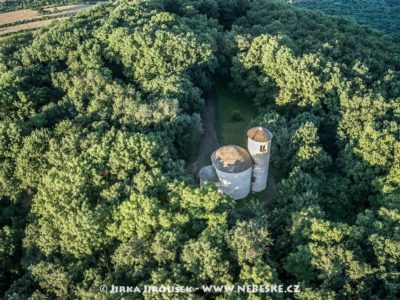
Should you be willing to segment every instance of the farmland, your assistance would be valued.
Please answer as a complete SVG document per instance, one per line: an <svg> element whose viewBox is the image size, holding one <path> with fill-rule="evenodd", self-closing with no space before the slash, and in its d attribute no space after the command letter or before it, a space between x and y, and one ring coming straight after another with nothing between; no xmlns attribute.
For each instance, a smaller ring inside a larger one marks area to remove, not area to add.
<svg viewBox="0 0 400 300"><path fill-rule="evenodd" d="M45 26L49 25L53 22L57 20L64 20L68 18L64 17L63 18L59 18L44 20L26 23L18 25L8 27L4 28L0 28L0 36L5 35L11 33L19 32L25 30L31 30L39 28Z"/></svg>
<svg viewBox="0 0 400 300"><path fill-rule="evenodd" d="M97 3L92 3L90 4L68 5L56 7L45 7L41 9L36 10L32 9L25 9L11 12L1 13L0 16L0 36L8 34L25 30L32 30L44 26L51 24L54 20L63 20L76 13L83 10L93 7Z"/></svg>

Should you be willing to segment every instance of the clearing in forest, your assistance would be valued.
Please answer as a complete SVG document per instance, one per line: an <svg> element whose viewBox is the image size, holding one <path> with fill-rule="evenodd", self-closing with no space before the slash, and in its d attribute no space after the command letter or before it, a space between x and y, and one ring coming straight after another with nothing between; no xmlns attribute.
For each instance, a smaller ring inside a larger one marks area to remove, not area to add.
<svg viewBox="0 0 400 300"><path fill-rule="evenodd" d="M257 115L257 110L251 98L245 94L233 92L222 80L217 80L216 83L217 100L216 111L216 123L218 139L221 145L228 145L232 144L247 148L247 131L249 128L249 124Z"/></svg>

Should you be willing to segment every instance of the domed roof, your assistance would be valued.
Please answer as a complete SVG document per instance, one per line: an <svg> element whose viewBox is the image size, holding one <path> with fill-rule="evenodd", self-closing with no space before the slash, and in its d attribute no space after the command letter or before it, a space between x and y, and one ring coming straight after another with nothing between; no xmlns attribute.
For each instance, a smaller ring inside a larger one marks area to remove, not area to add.
<svg viewBox="0 0 400 300"><path fill-rule="evenodd" d="M200 170L199 175L200 180L207 181L205 180L210 181L216 182L220 180L219 179L218 177L215 169L214 166L210 165L204 167Z"/></svg>
<svg viewBox="0 0 400 300"><path fill-rule="evenodd" d="M272 139L272 133L270 132L266 129L262 127L255 127L248 130L247 133L248 138L249 138L257 142L266 142Z"/></svg>
<svg viewBox="0 0 400 300"><path fill-rule="evenodd" d="M212 162L215 168L223 172L232 173L239 173L244 171L252 167L253 163L252 159L248 151L241 147L233 145L227 145L229 146L224 146L220 148L213 153L211 157Z"/></svg>

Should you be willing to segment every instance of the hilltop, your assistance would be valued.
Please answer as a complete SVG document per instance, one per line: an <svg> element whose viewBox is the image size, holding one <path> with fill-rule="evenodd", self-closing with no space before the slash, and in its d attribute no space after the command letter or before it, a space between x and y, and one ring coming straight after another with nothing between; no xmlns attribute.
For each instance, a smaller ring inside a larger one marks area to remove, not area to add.
<svg viewBox="0 0 400 300"><path fill-rule="evenodd" d="M271 0L122 0L97 5L70 18L31 32L6 37L0 41L0 289L5 299L105 299L122 296L150 299L211 299L231 299L236 294L195 291L189 295L154 293L139 295L102 294L100 288L115 286L180 285L194 287L205 285L299 285L299 293L271 294L275 298L314 299L395 299L400 293L400 102L400 45L394 38L348 20L294 7ZM241 143L237 135L253 126L263 126L272 132L271 171L276 181L273 192L252 194L239 202L219 193L212 183L202 189L187 174L187 169L202 139L205 102L215 88L216 124L211 130L224 144ZM240 294L245 298L262 299L265 295Z"/></svg>

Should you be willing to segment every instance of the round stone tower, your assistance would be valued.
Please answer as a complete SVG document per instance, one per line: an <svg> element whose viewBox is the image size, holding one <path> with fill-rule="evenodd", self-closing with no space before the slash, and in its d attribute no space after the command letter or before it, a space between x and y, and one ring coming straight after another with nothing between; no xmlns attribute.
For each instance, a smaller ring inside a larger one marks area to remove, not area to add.
<svg viewBox="0 0 400 300"><path fill-rule="evenodd" d="M252 172L253 162L251 157L248 151L241 147L233 145L223 146L214 152L211 157L212 163L215 169L219 179L219 187L221 191L235 199L241 199L246 197L250 192Z"/></svg>
<svg viewBox="0 0 400 300"><path fill-rule="evenodd" d="M257 192L261 191L265 189L267 185L268 174L270 155L272 138L273 136L271 132L266 129L262 127L255 127L248 130L247 134L248 138L248 149L252 158L254 162L253 173L253 178L251 186L252 191Z"/></svg>

